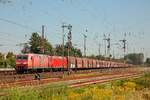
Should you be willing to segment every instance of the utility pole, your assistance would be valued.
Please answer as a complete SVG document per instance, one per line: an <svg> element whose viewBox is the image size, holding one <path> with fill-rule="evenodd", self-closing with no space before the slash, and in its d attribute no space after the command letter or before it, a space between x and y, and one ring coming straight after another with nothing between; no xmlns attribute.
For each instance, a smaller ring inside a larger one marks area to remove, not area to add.
<svg viewBox="0 0 150 100"><path fill-rule="evenodd" d="M123 40L119 40L123 43L123 47L121 48L123 48L124 56L124 61L125 61L126 48L126 46L127 42L126 44L127 40L125 38L126 37L126 33L123 35L125 36L124 39ZM126 62L124 62L124 63L125 63Z"/></svg>
<svg viewBox="0 0 150 100"><path fill-rule="evenodd" d="M62 29L62 50L63 54L62 52L63 62L63 69L64 67L64 40L65 36L64 32L64 28L67 27L63 22Z"/></svg>
<svg viewBox="0 0 150 100"><path fill-rule="evenodd" d="M107 54L109 58L110 56L110 37L107 38L105 36L104 40L107 41ZM110 34L108 35L110 36ZM105 50L105 52L106 52L106 51Z"/></svg>
<svg viewBox="0 0 150 100"><path fill-rule="evenodd" d="M110 56L110 38L108 38L106 39L108 44L107 47L107 54L109 58Z"/></svg>
<svg viewBox="0 0 150 100"><path fill-rule="evenodd" d="M86 41L87 35L83 34L84 40L84 57L86 57Z"/></svg>
<svg viewBox="0 0 150 100"><path fill-rule="evenodd" d="M106 35L104 33L104 40L103 38L104 42L104 43L105 48L104 46L105 51L104 49L105 53L104 54L106 58Z"/></svg>
<svg viewBox="0 0 150 100"><path fill-rule="evenodd" d="M72 32L71 34L72 29L72 25L69 24L68 27L69 32L68 33L68 71L70 71L70 59L69 55L71 55L69 53L72 46L72 40L71 42L72 38Z"/></svg>
<svg viewBox="0 0 150 100"><path fill-rule="evenodd" d="M42 34L41 47L41 52L43 55L45 50L45 46L44 43L45 45L44 40L44 25L42 25Z"/></svg>
<svg viewBox="0 0 150 100"><path fill-rule="evenodd" d="M98 50L99 54L99 58L100 60L101 50L101 44L99 42L98 46L99 44L99 49Z"/></svg>
<svg viewBox="0 0 150 100"><path fill-rule="evenodd" d="M64 57L64 36L65 38L64 32L64 28L67 28L69 30L68 34L67 38L68 36L68 45L67 43L68 49L68 71L70 71L70 59L69 55L71 55L69 53L72 46L72 40L71 42L72 38L72 31L71 33L72 29L72 25L71 24L67 25L64 25L63 23L62 28L63 33L62 40L63 44L62 42L63 47L62 45L63 51L63 59Z"/></svg>
<svg viewBox="0 0 150 100"><path fill-rule="evenodd" d="M72 44L71 39L72 41L72 35L71 30L72 32L72 27L69 23L68 28L69 32L68 33L68 42L69 50L71 48Z"/></svg>

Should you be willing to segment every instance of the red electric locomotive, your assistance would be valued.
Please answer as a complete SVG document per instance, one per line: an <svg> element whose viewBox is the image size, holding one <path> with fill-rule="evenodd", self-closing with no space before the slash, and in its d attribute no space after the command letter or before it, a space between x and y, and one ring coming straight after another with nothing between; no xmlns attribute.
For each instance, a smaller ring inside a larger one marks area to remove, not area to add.
<svg viewBox="0 0 150 100"><path fill-rule="evenodd" d="M54 69L66 69L67 67L67 59L66 57L52 56L45 55L39 54L19 54L21 55L16 55L16 70L19 72L23 71L36 70L47 70L51 69L49 70Z"/></svg>

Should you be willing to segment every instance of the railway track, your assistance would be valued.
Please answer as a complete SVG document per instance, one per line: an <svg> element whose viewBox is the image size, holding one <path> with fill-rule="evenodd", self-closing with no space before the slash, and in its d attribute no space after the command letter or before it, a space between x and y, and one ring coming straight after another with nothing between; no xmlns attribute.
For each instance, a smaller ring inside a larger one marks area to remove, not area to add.
<svg viewBox="0 0 150 100"><path fill-rule="evenodd" d="M28 80L34 80L36 75L37 75L37 73L23 74L18 74L13 71L12 73L9 71L5 71L4 70L3 75L1 71L2 76L1 74L0 77L0 84L3 83L8 83L15 82L21 80L19 81ZM88 70L80 70L76 72L72 71L71 74L78 74L78 75L82 74L97 73L104 73L102 74L106 73L110 73L111 71L111 73L123 71L131 71L131 68L122 69L118 69L114 68L116 69L108 69L110 70L106 69L102 69ZM60 78L64 76L64 74L68 74L68 72L66 71L61 72L63 71L59 72L46 72L38 73L38 75L39 75L41 79L50 78Z"/></svg>
<svg viewBox="0 0 150 100"><path fill-rule="evenodd" d="M90 82L94 82L95 83L100 80L108 80L109 77L111 79L119 77L124 77L136 75L139 75L139 73L129 73L131 74L123 73L114 73L112 74L103 75L101 74L102 75L88 76L75 76L73 77L69 76L62 79L60 78L49 78L38 80L23 80L10 83L0 84L0 88L6 88L20 86L18 87L23 86L32 86L46 84L57 84L61 83L64 84L68 84L72 87L77 87Z"/></svg>
<svg viewBox="0 0 150 100"><path fill-rule="evenodd" d="M128 68L130 69L117 69L107 70L107 73L105 70L87 71L84 72L84 74L82 70L80 73L80 71L76 73L73 73L69 75L65 75L64 72L45 73L40 73L41 78L39 79L35 79L35 75L37 74L23 74L19 75L21 74L8 75L4 76L5 77L0 76L0 88L5 88L17 86L30 86L43 84L52 83L56 82L57 85L57 82L63 81L78 80L78 82L71 85L73 85L72 87L77 87L74 85L82 84L88 84L88 83L90 84L99 82L100 79L99 78L103 78L104 76L108 76L108 75L112 76L117 75L137 74L137 73L139 74L139 71L136 70L132 68L133 69ZM80 81L80 79L87 80L82 83L82 81ZM89 78L93 78L92 80L88 80ZM99 76L98 80L94 80L97 79L97 76L98 78ZM142 72L142 71L140 72L141 74ZM120 76L119 76L117 77L122 77ZM112 78L114 78L113 76Z"/></svg>
<svg viewBox="0 0 150 100"><path fill-rule="evenodd" d="M0 69L0 76L8 75L12 75L16 74L16 73L15 69Z"/></svg>
<svg viewBox="0 0 150 100"><path fill-rule="evenodd" d="M61 77L63 74L63 72L47 73L49 72L46 73L42 73L38 74L40 73L26 74L19 74L5 75L0 76L0 84L15 83L13 82L24 81L31 80L35 80L38 78L35 76L40 75L40 78L43 79L48 78L52 78Z"/></svg>
<svg viewBox="0 0 150 100"><path fill-rule="evenodd" d="M131 78L137 78L143 75L144 75L145 72L150 72L150 68L149 67L145 67L142 71L141 69L141 72L130 73L130 72L126 74L126 73L118 75L115 76L115 75L109 77L103 78L101 77L87 80L82 82L80 81L74 84L70 84L69 88L70 87L79 87L93 84L102 83L108 82L114 80L124 79Z"/></svg>
<svg viewBox="0 0 150 100"><path fill-rule="evenodd" d="M125 79L130 78L136 78L141 76L144 74L139 73L135 73L133 74L129 74L119 75L115 75L104 77L99 77L95 79L95 77L93 80L93 78L82 81L77 82L69 85L69 87L74 88L84 86L91 85L92 84L103 83L115 80L123 79L127 78Z"/></svg>
<svg viewBox="0 0 150 100"><path fill-rule="evenodd" d="M122 79L133 78L137 78L142 76L143 75L144 75L145 70L138 71L134 70L128 70L124 71L116 71L118 72L113 71L113 73L102 73L100 74L92 73L96 75L90 75L89 77L87 73L85 76L78 76L78 74L72 74L68 76L61 78L63 77L47 78L39 80L32 80L34 79L28 80L20 80L13 82L2 84L0 82L0 88L1 90L12 87L17 87L15 86L22 88L24 88L24 86L31 86L36 87L34 88L46 86L52 84L64 84L68 85L68 87L72 88L76 88L89 85L94 84L109 82L109 81ZM0 92L0 96L4 96L7 95L5 92ZM149 69L145 69L149 71L150 71ZM91 72L90 74L92 74Z"/></svg>

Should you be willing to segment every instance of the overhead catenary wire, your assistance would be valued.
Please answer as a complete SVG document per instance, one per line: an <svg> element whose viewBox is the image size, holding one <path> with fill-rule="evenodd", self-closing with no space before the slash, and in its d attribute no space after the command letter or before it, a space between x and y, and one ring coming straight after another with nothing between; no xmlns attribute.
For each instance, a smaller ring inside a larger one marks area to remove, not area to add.
<svg viewBox="0 0 150 100"><path fill-rule="evenodd" d="M0 39L4 42L3 45L4 46L8 44L5 42L14 41L12 43L16 44L17 42L18 44L18 39L15 38L17 37L13 35L13 33L4 32L0 32ZM10 46L10 43L9 44Z"/></svg>
<svg viewBox="0 0 150 100"><path fill-rule="evenodd" d="M2 18L0 18L0 20L8 23L16 25L20 27L34 31L40 32L40 31L26 25L24 25L14 21Z"/></svg>

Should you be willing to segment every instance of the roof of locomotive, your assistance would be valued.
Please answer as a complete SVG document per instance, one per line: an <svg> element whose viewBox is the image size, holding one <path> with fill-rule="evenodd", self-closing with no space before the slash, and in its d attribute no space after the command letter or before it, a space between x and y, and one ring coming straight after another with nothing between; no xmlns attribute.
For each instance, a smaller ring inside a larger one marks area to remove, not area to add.
<svg viewBox="0 0 150 100"><path fill-rule="evenodd" d="M15 56L24 55L30 56L37 55L43 55L47 56L49 55L41 54L28 53L29 54L18 54Z"/></svg>

